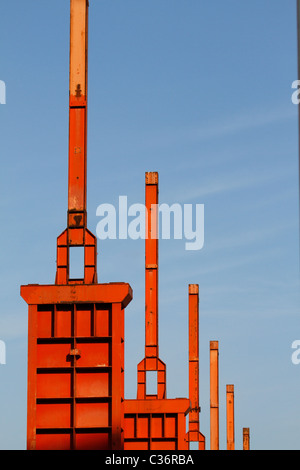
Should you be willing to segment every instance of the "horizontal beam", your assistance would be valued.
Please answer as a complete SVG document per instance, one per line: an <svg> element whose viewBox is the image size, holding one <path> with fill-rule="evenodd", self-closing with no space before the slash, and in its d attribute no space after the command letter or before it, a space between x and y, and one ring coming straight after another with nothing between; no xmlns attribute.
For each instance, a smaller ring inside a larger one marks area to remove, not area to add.
<svg viewBox="0 0 300 470"><path fill-rule="evenodd" d="M124 413L183 413L186 415L190 410L190 400L186 398L178 398L174 399L165 399L155 400L133 399L125 400L124 405Z"/></svg>
<svg viewBox="0 0 300 470"><path fill-rule="evenodd" d="M133 298L132 287L126 283L110 283L106 284L74 285L42 285L30 284L25 286L21 286L21 297L30 305L32 305L66 303L98 303L122 303L122 307L125 308Z"/></svg>

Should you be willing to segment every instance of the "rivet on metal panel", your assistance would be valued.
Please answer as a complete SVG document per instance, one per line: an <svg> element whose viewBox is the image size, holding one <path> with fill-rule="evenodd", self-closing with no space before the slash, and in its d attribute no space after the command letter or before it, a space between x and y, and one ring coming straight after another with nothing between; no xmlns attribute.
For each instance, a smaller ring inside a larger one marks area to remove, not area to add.
<svg viewBox="0 0 300 470"><path fill-rule="evenodd" d="M81 351L78 349L71 349L69 353L70 356L76 356L80 357L81 355Z"/></svg>

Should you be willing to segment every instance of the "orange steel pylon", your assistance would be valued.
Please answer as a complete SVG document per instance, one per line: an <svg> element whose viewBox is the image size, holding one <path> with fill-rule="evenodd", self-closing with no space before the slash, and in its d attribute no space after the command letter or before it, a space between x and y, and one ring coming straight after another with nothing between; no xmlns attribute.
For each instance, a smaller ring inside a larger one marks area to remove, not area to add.
<svg viewBox="0 0 300 470"><path fill-rule="evenodd" d="M191 404L191 408L189 414L189 421L188 442L199 442L199 450L205 450L205 436L200 431L200 427L199 416L200 412L199 399L199 336L198 332L199 326L199 288L198 284L190 284L189 287L189 395Z"/></svg>
<svg viewBox="0 0 300 470"><path fill-rule="evenodd" d="M70 62L69 85L69 153L68 196L68 207L67 228L57 239L57 265L56 284L84 283L89 284L97 282L97 248L96 238L87 228L86 198L87 186L86 176L87 168L87 72L88 68L87 59L88 31L88 0L71 0L70 5ZM84 247L84 279L70 279L70 247Z"/></svg>
<svg viewBox="0 0 300 470"><path fill-rule="evenodd" d="M124 401L124 312L132 297L132 288L126 283L97 284L97 238L87 229L87 86L88 0L70 0L70 51L69 106L68 197L67 227L57 238L56 276L54 285L29 284L21 287L21 295L28 305L28 338L27 449L69 450L73 449L124 450L188 450L191 442L198 442L199 450L205 450L205 436L200 432L199 379L199 284L189 284L189 398L168 399L166 391L166 364L159 358L158 318L158 172L147 172L145 176L146 228L145 255L145 356L137 367L138 382L136 399ZM211 449L219 450L219 399L218 342L210 342L210 373ZM227 430L228 448L234 449L233 386L227 386ZM72 278L70 251L81 247L84 251L83 274L78 278ZM147 391L147 375L150 371L157 373L157 388L155 393ZM249 433L244 428L244 449L249 448Z"/></svg>
<svg viewBox="0 0 300 470"><path fill-rule="evenodd" d="M125 450L159 450L188 450L190 441L199 441L199 449L204 449L206 440L199 430L199 381L198 322L199 318L198 305L198 285L189 285L189 329L190 351L189 357L190 371L189 377L190 385L189 389L190 398L167 399L166 394L166 364L159 358L158 335L158 183L158 172L147 172L145 176L146 235L145 248L145 357L138 365L137 372L138 376L137 399L125 400L125 429L124 446ZM147 394L147 374L146 373L154 370L157 374L157 386L156 393ZM189 412L191 413L188 432L186 432L186 417Z"/></svg>
<svg viewBox="0 0 300 470"><path fill-rule="evenodd" d="M248 428L243 428L243 450L250 450L250 429Z"/></svg>
<svg viewBox="0 0 300 470"><path fill-rule="evenodd" d="M29 327L28 332L28 386L27 449L114 449L123 450L124 406L124 310L133 297L130 285L125 283L97 284L96 263L96 238L87 228L86 202L87 94L87 60L88 0L71 0L70 31L70 80L69 103L69 164L67 229L57 238L57 263L55 285L30 285L21 287L21 295L28 304ZM84 247L84 271L81 279L70 278L70 249Z"/></svg>
<svg viewBox="0 0 300 470"><path fill-rule="evenodd" d="M210 341L210 450L219 450L219 348L218 341Z"/></svg>
<svg viewBox="0 0 300 470"><path fill-rule="evenodd" d="M219 341L210 341L210 450L219 450ZM235 450L235 427L234 404L234 384L226 384L226 446L227 450ZM243 450L250 450L250 428L243 428Z"/></svg>
<svg viewBox="0 0 300 470"><path fill-rule="evenodd" d="M158 172L146 172L145 177L146 236L145 245L145 358L138 364L137 373L138 377L137 392L137 399L126 399L124 407L125 411L124 446L125 450L171 450L188 449L188 443L186 439L186 414L188 413L190 404L188 399L166 399L166 364L159 358L158 343ZM157 386L156 393L147 394L147 374L151 371L157 373Z"/></svg>
<svg viewBox="0 0 300 470"><path fill-rule="evenodd" d="M233 450L235 449L235 445L234 412L234 385L232 384L228 384L230 385L226 385L226 406L227 428L227 450Z"/></svg>
<svg viewBox="0 0 300 470"><path fill-rule="evenodd" d="M146 220L145 267L145 357L138 365L138 382L137 399L151 399L155 398L164 399L166 396L166 365L159 357L158 332L158 232L158 173L154 172L147 172L145 175L145 183L146 187L145 196ZM157 371L157 395L147 395L146 384L147 371Z"/></svg>

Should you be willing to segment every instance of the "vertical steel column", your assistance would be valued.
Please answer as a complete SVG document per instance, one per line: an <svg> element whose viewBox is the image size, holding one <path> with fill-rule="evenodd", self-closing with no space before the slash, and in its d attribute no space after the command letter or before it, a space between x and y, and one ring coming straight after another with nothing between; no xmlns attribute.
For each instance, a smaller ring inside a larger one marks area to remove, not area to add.
<svg viewBox="0 0 300 470"><path fill-rule="evenodd" d="M145 313L146 318L145 339L145 358L158 357L158 270L158 172L148 172L145 176L146 191L145 192L146 220L145 262Z"/></svg>
<svg viewBox="0 0 300 470"><path fill-rule="evenodd" d="M30 304L28 307L28 360L28 365L27 376L28 374L27 383L27 450L34 450L36 446L36 419L37 405L36 401L37 377L36 371L37 367L37 354L35 342L32 339L37 337L38 325L38 318L37 305Z"/></svg>
<svg viewBox="0 0 300 470"><path fill-rule="evenodd" d="M189 442L199 442L199 450L205 450L205 437L200 432L199 415L200 411L199 400L199 288L198 284L190 284L189 287L189 396L191 404L191 409L189 415Z"/></svg>
<svg viewBox="0 0 300 470"><path fill-rule="evenodd" d="M234 450L235 448L235 442L234 421L234 385L230 384L231 385L226 385L226 398L227 408L226 406L227 414L227 450Z"/></svg>
<svg viewBox="0 0 300 470"><path fill-rule="evenodd" d="M21 295L28 305L28 368L27 449L50 450L124 450L124 310L132 298L132 290L128 284L116 282L98 285L96 269L96 238L86 227L86 146L87 116L87 56L88 0L70 0L70 79L69 102L69 164L68 187L68 214L67 227L57 239L57 265L55 285L44 285L32 284L21 287ZM79 246L84 247L84 273L80 279L70 279L70 249Z"/></svg>
<svg viewBox="0 0 300 470"><path fill-rule="evenodd" d="M68 199L68 226L83 224L85 223L86 208L86 171L87 129L87 71L88 67L87 58L88 28L88 0L71 0L70 11L70 61L69 84L69 176Z"/></svg>
<svg viewBox="0 0 300 470"><path fill-rule="evenodd" d="M146 172L145 177L145 196L146 218L145 249L145 357L138 365L138 384L137 399L150 399L154 398L161 399L166 399L166 366L159 358L158 333L158 235L158 172ZM153 394L147 394L146 388L147 374L148 371L157 371L157 393Z"/></svg>
<svg viewBox="0 0 300 470"><path fill-rule="evenodd" d="M219 362L219 350L218 341L211 341L210 344L210 450L219 450Z"/></svg>
<svg viewBox="0 0 300 470"><path fill-rule="evenodd" d="M137 399L125 400L124 407L125 414L124 425L124 450L151 450L155 451L162 450L176 451L189 449L189 440L186 425L186 417L190 410L190 400L186 398L166 399L166 366L159 357L158 332L158 196L158 172L146 172L145 177L145 201L146 211L145 244L145 358L139 362L137 369L138 382L137 391ZM146 390L148 371L157 372L157 390Z"/></svg>
<svg viewBox="0 0 300 470"><path fill-rule="evenodd" d="M199 424L199 413L200 409L199 404L199 340L198 335L199 313L198 303L199 301L199 286L196 284L190 284L189 287L189 396L191 404L191 410L189 414L189 434L190 440L198 440Z"/></svg>
<svg viewBox="0 0 300 470"><path fill-rule="evenodd" d="M250 450L250 429L248 428L243 428L243 450Z"/></svg>
<svg viewBox="0 0 300 470"><path fill-rule="evenodd" d="M111 424L110 422L112 433L112 449L115 450L122 449L124 444L123 428L124 424L124 416L123 373L123 356L122 352L123 344L122 346L123 327L123 323L120 304L112 304L112 325L111 329L112 339L112 343L114 346L111 356L112 365L111 382L112 403ZM122 380L119 379L122 375Z"/></svg>
<svg viewBox="0 0 300 470"><path fill-rule="evenodd" d="M70 53L69 76L69 150L68 173L68 206L67 229L57 238L57 263L56 284L82 283L89 284L97 282L96 261L97 257L96 246L96 238L87 228L86 198L87 188L87 105L88 35L88 0L70 0ZM80 247L84 247L84 274L83 279L70 280L70 247Z"/></svg>

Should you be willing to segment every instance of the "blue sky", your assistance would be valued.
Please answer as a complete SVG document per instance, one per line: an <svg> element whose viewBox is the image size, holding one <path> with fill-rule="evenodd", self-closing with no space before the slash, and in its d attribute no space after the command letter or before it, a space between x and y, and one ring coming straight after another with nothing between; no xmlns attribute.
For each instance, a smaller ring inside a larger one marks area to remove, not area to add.
<svg viewBox="0 0 300 470"><path fill-rule="evenodd" d="M159 248L159 322L160 357L167 365L167 394L169 398L188 395L188 283L198 283L200 287L200 373L201 429L209 441L209 340L218 340L220 348L220 448L226 448L225 393L227 382L235 385L236 448L242 448L242 427L250 427L251 449L299 449L300 425L299 379L300 367L291 363L291 343L299 337L298 138L297 107L291 103L291 83L297 79L296 8L294 1L254 0L247 2L235 0L90 0L88 134L88 227L96 234L96 209L100 203L117 204L119 195L127 195L129 204L144 202L144 171L159 171L160 203L205 204L205 244L201 251L185 251L184 240L161 240ZM66 226L67 192L69 23L69 1L38 2L14 0L2 6L0 22L1 79L6 83L6 105L0 105L1 135L1 286L0 339L6 342L6 365L0 365L0 449L25 449L26 440L27 306L20 296L20 285L30 283L51 284L55 281L56 238ZM144 241L107 240L98 244L98 282L129 281L134 291L134 299L126 311L126 398L134 398L136 393L136 365L144 357Z"/></svg>

